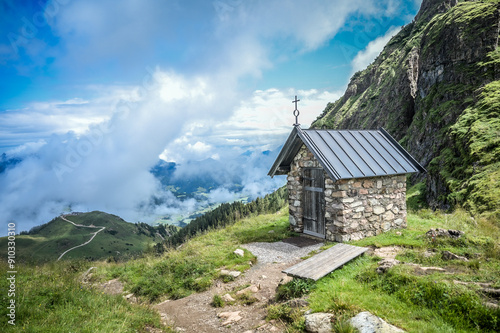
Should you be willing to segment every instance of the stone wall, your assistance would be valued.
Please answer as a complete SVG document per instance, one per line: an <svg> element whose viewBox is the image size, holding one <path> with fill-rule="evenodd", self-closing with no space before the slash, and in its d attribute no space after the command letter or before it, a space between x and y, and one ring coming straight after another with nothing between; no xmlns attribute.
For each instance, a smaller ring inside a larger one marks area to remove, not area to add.
<svg viewBox="0 0 500 333"><path fill-rule="evenodd" d="M406 227L406 175L400 175L332 181L325 171L325 209L326 239L341 242L360 239L365 237L377 235L391 229ZM302 221L303 215L302 198L303 194L302 176L303 168L310 167L321 167L311 152L303 146L293 161L288 177L290 226L294 231L303 232L303 225Z"/></svg>

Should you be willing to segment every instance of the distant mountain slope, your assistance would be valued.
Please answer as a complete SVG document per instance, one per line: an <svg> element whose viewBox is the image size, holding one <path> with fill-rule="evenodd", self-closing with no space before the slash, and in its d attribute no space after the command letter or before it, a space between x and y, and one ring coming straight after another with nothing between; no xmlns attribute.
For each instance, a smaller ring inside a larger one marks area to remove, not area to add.
<svg viewBox="0 0 500 333"><path fill-rule="evenodd" d="M427 200L432 207L446 207L459 204L474 212L492 212L499 215L500 207L500 90L500 54L498 47L500 24L500 0L480 1L424 0L420 10L414 20L393 37L375 61L364 70L354 74L343 97L334 103L329 103L323 113L312 125L316 128L371 128L384 127L430 171L426 177Z"/></svg>
<svg viewBox="0 0 500 333"><path fill-rule="evenodd" d="M153 227L143 223L135 224L127 222L117 216L97 211L87 213L83 213L76 215L66 215L66 219L80 225L106 227L88 244L70 251L61 259L88 259L93 260L111 257L120 258L140 254L150 246L162 241L171 231L161 227ZM34 228L28 233L16 236L16 256L18 261L38 262L43 261L55 261L65 251L88 241L99 228L88 228L75 226L58 217L48 223ZM0 248L4 251L7 247L7 238L3 236L0 240Z"/></svg>

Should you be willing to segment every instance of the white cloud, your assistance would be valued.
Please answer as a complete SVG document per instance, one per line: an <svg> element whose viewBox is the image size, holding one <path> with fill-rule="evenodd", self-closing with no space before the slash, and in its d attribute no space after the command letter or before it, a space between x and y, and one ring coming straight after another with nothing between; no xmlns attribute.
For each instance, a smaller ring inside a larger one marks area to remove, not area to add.
<svg viewBox="0 0 500 333"><path fill-rule="evenodd" d="M328 103L336 100L342 95L341 91L332 92L322 91L316 89L295 91L291 89L284 91L276 89L256 90L248 99L242 101L229 118L214 121L208 120L204 125L198 122L186 124L181 136L167 146L161 157L166 160L181 163L189 160L204 159L210 157L213 153L213 149L217 149L220 158L229 155L236 156L248 150L256 151L273 150L282 144L291 130L296 118L293 115L294 105L291 101L297 94L301 100L297 106L300 112L299 120L303 128L307 128L325 108Z"/></svg>
<svg viewBox="0 0 500 333"><path fill-rule="evenodd" d="M87 86L86 90L95 92L92 98L51 101L29 104L26 109L5 112L0 115L0 130L3 145L12 145L41 140L39 144L24 149L37 152L0 175L0 221L16 220L21 230L46 221L70 206L74 209L97 209L104 210L134 221L147 215L174 209L191 209L193 202L179 202L168 193L161 190L149 171L165 148L162 157L179 162L187 162L211 157L222 165L228 176L236 174L243 179L246 193L253 195L262 194L279 185L280 179L264 182L272 157L261 153L265 150L276 150L286 137L294 123L292 98L299 95L300 121L306 128L329 102L336 100L342 93L317 90L300 91L271 89L249 93L240 90L239 81L249 75L257 77L280 57L311 51L322 46L335 34L349 15L356 12L368 15L384 12L386 2L312 0L284 1L271 0L239 1L228 2L234 9L221 18L213 9L211 2L199 1L187 7L182 2L123 0L118 7L112 0L89 0L84 2L65 2L49 23L61 46L54 60L54 66L71 77L75 71L86 74L98 69L102 76L114 74L118 83L125 73L143 68L143 80L134 85L98 84ZM151 206L152 198L158 198L164 205ZM194 163L193 171L202 171L199 164ZM184 19L192 19L193 24L186 25ZM230 195L223 191L214 195ZM161 67L151 70L158 63ZM161 62L165 58L175 60ZM225 174L215 175L224 178Z"/></svg>
<svg viewBox="0 0 500 333"><path fill-rule="evenodd" d="M352 69L352 74L360 70L364 69L378 56L390 39L400 31L402 27L393 27L388 30L386 34L370 42L365 49L359 52L354 58L351 63Z"/></svg>
<svg viewBox="0 0 500 333"><path fill-rule="evenodd" d="M183 125L190 119L198 119L201 123L209 116L214 104L204 96L223 94L226 88L222 85L214 83L201 87L197 78L190 79L182 76L173 76L180 79L186 94L184 98L165 101L162 94L168 73L156 71L151 81L155 84L147 87L137 87L139 100L117 103L116 107L106 120L87 126L87 130L77 134L74 131L62 134L53 134L47 139L45 144L39 144L35 153L28 156L19 164L0 175L0 221L16 221L20 230L28 229L34 225L47 221L69 207L84 207L112 212L132 221L143 220L150 214L169 209L182 209L193 202L179 202L170 194L160 190L158 181L149 173L150 168L157 162L159 154L165 145L180 136ZM192 145L194 151L204 151L209 147L201 141ZM165 204L157 206L151 206L151 197L157 198ZM69 103L59 103L47 106L47 110L56 109ZM38 106L35 110L41 110L45 107ZM94 105L92 101L82 105ZM81 117L93 113L89 111ZM220 110L227 113L231 110Z"/></svg>

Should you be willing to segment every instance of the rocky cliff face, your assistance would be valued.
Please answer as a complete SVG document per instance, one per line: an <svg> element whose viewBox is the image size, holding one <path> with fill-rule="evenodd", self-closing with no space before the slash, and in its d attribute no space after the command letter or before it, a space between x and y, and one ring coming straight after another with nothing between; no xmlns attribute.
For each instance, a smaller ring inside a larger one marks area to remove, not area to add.
<svg viewBox="0 0 500 333"><path fill-rule="evenodd" d="M436 206L463 205L475 212L500 211L500 192L497 185L492 186L490 181L500 182L500 93L498 81L500 77L500 53L498 49L500 25L500 1L424 0L420 10L414 20L393 37L375 61L364 70L353 75L344 96L334 103L329 103L323 113L312 125L316 128L374 129L383 126L430 172L425 176L429 205Z"/></svg>

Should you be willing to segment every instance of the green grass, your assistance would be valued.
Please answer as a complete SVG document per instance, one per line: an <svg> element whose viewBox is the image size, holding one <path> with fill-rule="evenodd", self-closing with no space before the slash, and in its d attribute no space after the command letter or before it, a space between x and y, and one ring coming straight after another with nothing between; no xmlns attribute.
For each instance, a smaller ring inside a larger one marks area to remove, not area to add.
<svg viewBox="0 0 500 333"><path fill-rule="evenodd" d="M16 284L16 326L7 324L7 281L4 277L0 281L2 296L0 300L0 312L2 332L147 332L146 328L163 328L166 333L171 331L161 325L159 314L146 306L129 304L120 294L115 296L104 294L98 289L90 287L79 282L81 275L90 267L92 263L81 261L73 261L71 262L61 262L36 266L21 265L17 267ZM2 262L0 268L4 273L8 270L6 265Z"/></svg>
<svg viewBox="0 0 500 333"><path fill-rule="evenodd" d="M461 209L451 214L422 210L408 215L408 229L393 231L351 243L360 246L400 246L405 249L397 257L400 261L428 266L444 267L450 274L436 273L429 275L417 275L412 266L403 265L392 268L388 273L380 275L375 272L379 258L366 256L355 259L340 269L333 272L317 282L309 297L310 307L313 312L332 312L339 322L361 311L369 311L389 322L410 332L494 332L500 328L500 311L486 308L476 285L466 286L454 284L453 279L468 282L490 282L495 288L500 285L498 274L500 270L499 231L495 223L483 218L472 219L470 215ZM439 239L433 241L425 236L425 232L436 227L462 230L466 234L459 239ZM444 261L440 253L445 250L471 258L469 262L451 261ZM436 254L430 257L423 255L429 249L433 249Z"/></svg>
<svg viewBox="0 0 500 333"><path fill-rule="evenodd" d="M286 324L287 328L287 332L293 333L298 332L305 332L305 319L301 310L297 308L293 308L285 304L272 304L267 307L267 311L268 313L266 319L269 320L277 320L284 324Z"/></svg>
<svg viewBox="0 0 500 333"><path fill-rule="evenodd" d="M162 256L150 255L124 262L92 262L80 260L69 260L35 265L28 263L17 263L17 292L16 327L7 326L7 281L4 277L0 282L2 294L0 303L3 332L146 332L151 328L161 328L166 332L172 332L170 328L161 326L159 314L149 306L147 301L157 301L164 298L177 298L185 296L193 292L207 289L219 276L219 269L223 267L230 269L244 271L250 267L249 262L255 261L255 257L246 251L243 258L232 253L241 244L256 241L276 241L289 236L287 215L285 209L275 214L261 215L242 220L224 229L210 231L192 239L176 250L171 250ZM91 279L91 284L97 284L113 278L118 278L125 283L126 292L134 292L141 300L146 301L143 305L131 305L120 295L107 295L95 287L81 283L81 276L92 266L97 267ZM251 296L243 294L238 299L239 304L250 304L255 301ZM0 267L5 272L9 270L3 261Z"/></svg>
<svg viewBox="0 0 500 333"><path fill-rule="evenodd" d="M479 287L453 284L454 280L469 282L489 282L494 287L500 287L498 275L500 264L499 228L496 222L483 217L472 218L466 211L458 210L449 214L422 209L408 214L408 229L389 232L351 243L362 246L401 246L404 250L396 257L403 262L444 267L450 274L436 273L429 275L417 275L413 267L405 265L395 267L382 276L375 273L378 257L362 256L314 283L297 279L278 290L279 301L307 295L312 312L326 311L334 314L334 329L348 331L344 321L362 311L368 311L409 332L494 332L500 325L500 312L484 307ZM288 228L288 218L285 207L279 213L254 216L240 221L223 229L212 230L196 236L175 250L170 250L160 256L153 254L125 262L110 262L64 261L36 266L24 264L18 264L17 284L18 288L16 327L8 327L2 331L55 332L81 331L124 332L145 332L150 328L162 328L159 315L146 304L169 298L174 299L207 289L220 277L219 270L223 268L245 272L256 258L246 250L243 258L232 252L242 244L257 241L277 241L292 235ZM125 293L134 292L144 305L131 305L120 295L113 296L104 294L98 289L81 283L81 276L91 266L97 266L90 282L99 283L118 277L125 285ZM269 305L267 319L286 323L289 332L300 332L304 330L303 309L294 309L284 303ZM433 240L426 237L424 232L437 227L463 230L466 234L457 240L441 239ZM470 258L469 262L444 261L440 254L444 249ZM7 292L7 279L1 279L0 286L3 294L0 305L0 316L6 320ZM236 299L237 304L250 304L255 301L249 293ZM213 297L213 306L225 306L218 294ZM430 248L437 254L431 257L424 255ZM0 268L7 272L6 264L2 263ZM171 329L162 327L167 333Z"/></svg>
<svg viewBox="0 0 500 333"><path fill-rule="evenodd" d="M243 258L232 253L242 244L249 243L255 241L277 241L289 236L288 225L288 217L283 210L277 214L261 215L244 219L223 229L209 231L191 239L185 243L177 250L171 250L158 257L149 256L125 263L119 263L104 265L99 270L98 277L103 280L118 278L126 284L126 288L143 299L151 302L167 298L175 299L184 297L194 292L198 292L208 289L216 279L221 278L219 271L222 268L244 272L250 267L250 262L255 261L255 257L246 250ZM274 229L274 233L268 232Z"/></svg>
<svg viewBox="0 0 500 333"><path fill-rule="evenodd" d="M64 255L63 260L82 259L102 259L111 257L121 259L129 258L140 254L161 239L141 232L137 225L125 221L114 215L96 211L79 215L67 216L69 220L77 224L103 226L107 228L100 232L88 245L77 248ZM37 263L54 261L66 250L88 241L98 229L77 227L57 217L52 221L42 226L33 234L16 236L16 255L19 262L28 262ZM0 242L0 254L7 248L7 237L1 237Z"/></svg>
<svg viewBox="0 0 500 333"><path fill-rule="evenodd" d="M299 298L308 293L314 288L314 283L310 280L297 279L293 279L293 280L285 284L278 286L275 299L278 301L284 301L296 298Z"/></svg>

